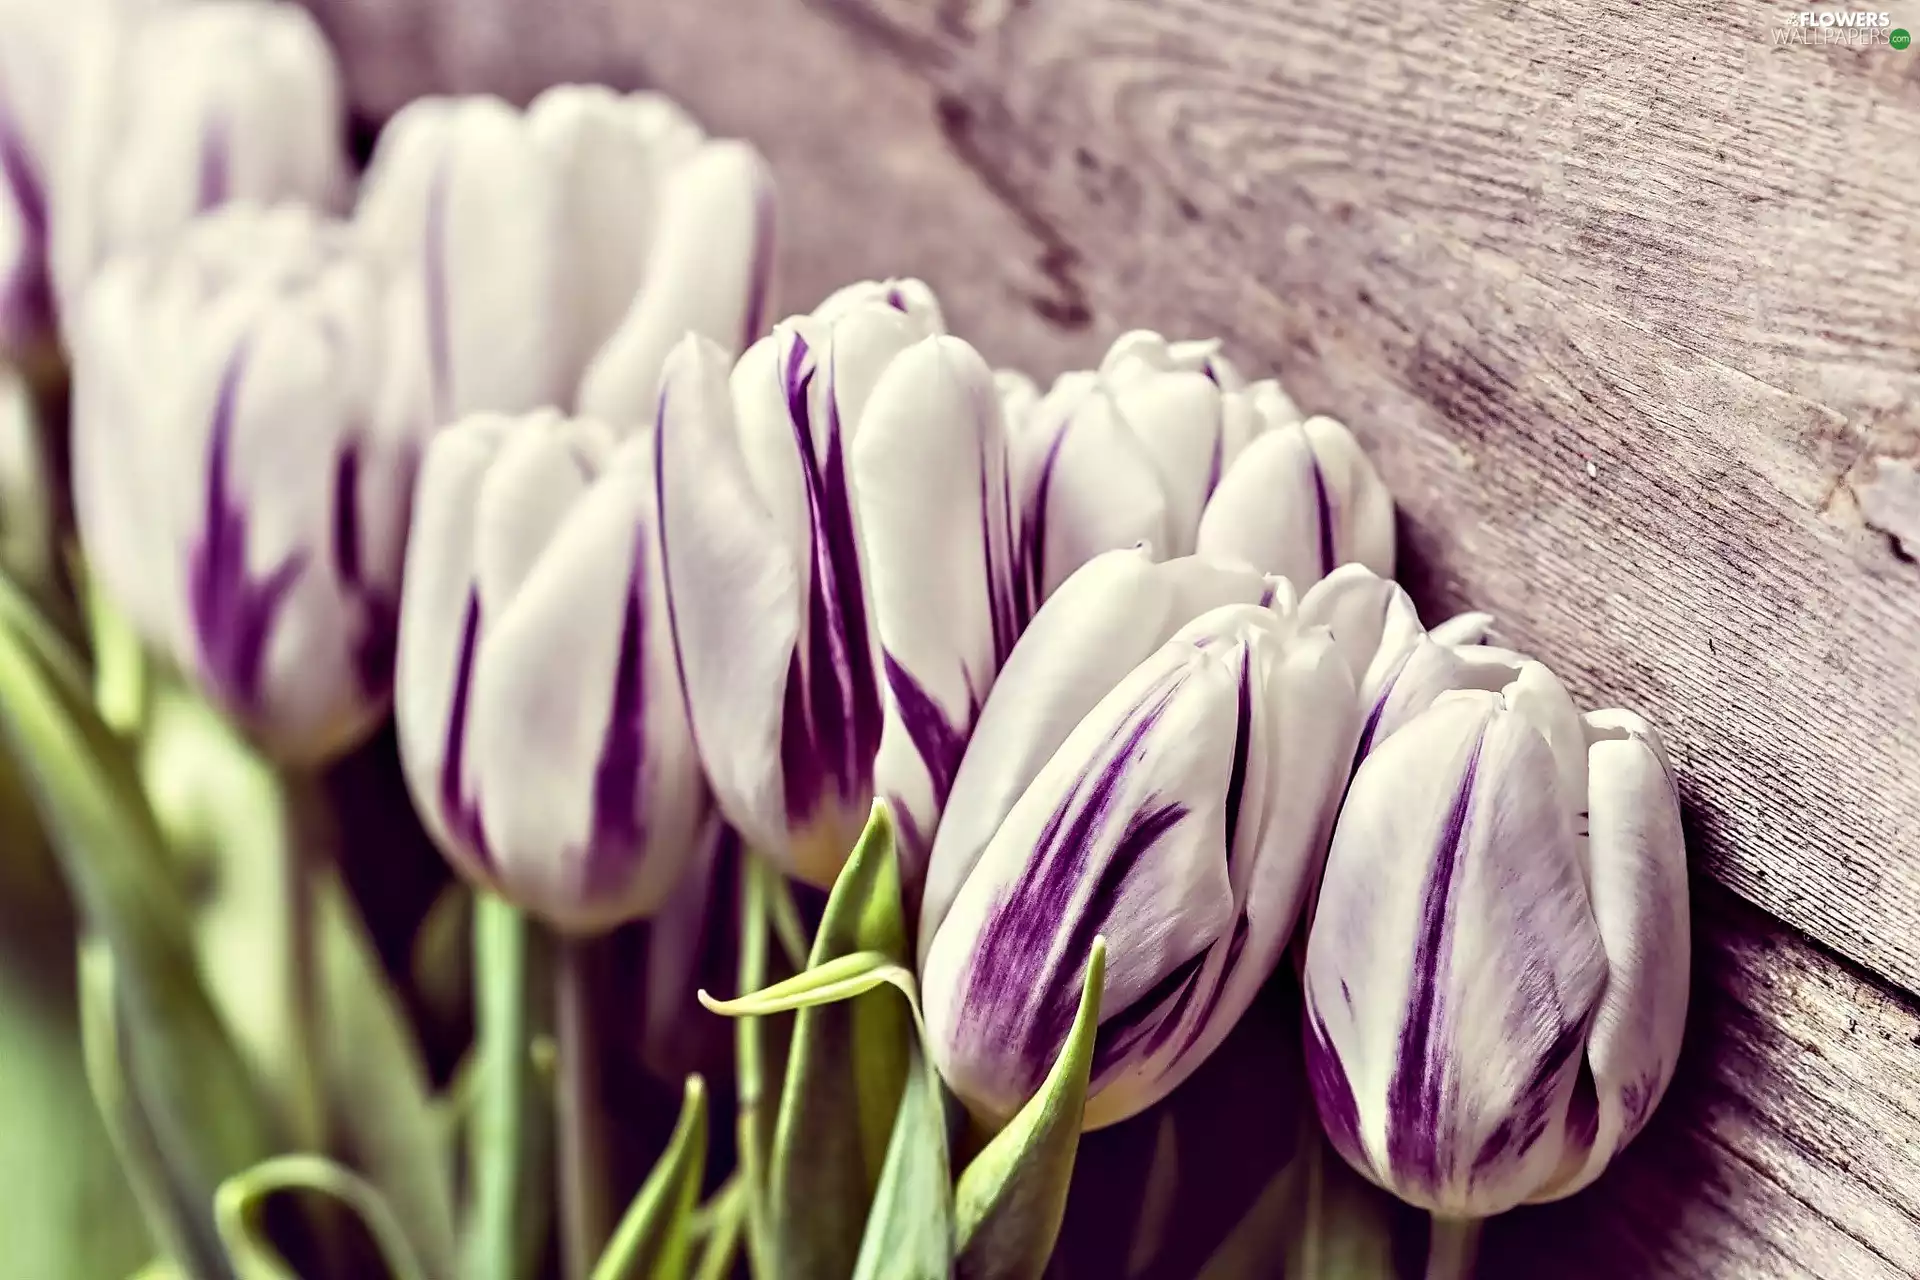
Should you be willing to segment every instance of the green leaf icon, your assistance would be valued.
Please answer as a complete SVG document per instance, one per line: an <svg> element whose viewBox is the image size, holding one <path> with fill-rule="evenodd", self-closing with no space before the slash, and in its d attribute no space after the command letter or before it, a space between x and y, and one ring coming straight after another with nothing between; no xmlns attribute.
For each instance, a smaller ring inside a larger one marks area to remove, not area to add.
<svg viewBox="0 0 1920 1280"><path fill-rule="evenodd" d="M1903 50L1909 47L1911 40L1911 35L1905 28L1895 29L1889 33L1889 43L1894 50Z"/></svg>

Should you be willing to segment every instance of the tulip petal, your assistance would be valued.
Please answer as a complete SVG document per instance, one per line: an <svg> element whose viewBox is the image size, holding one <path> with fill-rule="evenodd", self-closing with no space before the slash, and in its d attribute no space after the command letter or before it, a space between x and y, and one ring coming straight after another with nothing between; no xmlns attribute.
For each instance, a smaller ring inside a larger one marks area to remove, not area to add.
<svg viewBox="0 0 1920 1280"><path fill-rule="evenodd" d="M633 303L581 378L578 399L582 412L626 428L653 420L662 364L668 352L688 332L702 334L734 356L757 338L764 323L772 260L774 217L772 178L764 160L744 142L714 142L669 174L662 196L658 228Z"/></svg>
<svg viewBox="0 0 1920 1280"><path fill-rule="evenodd" d="M673 888L692 853L705 811L705 796L679 690L656 561L650 441L637 441L620 451L589 487L575 489L572 501L510 597L494 606L483 562L481 584L490 615L473 684L470 754L496 876L512 885L516 901L562 927L590 932L653 910ZM505 451L488 479L511 473ZM483 537L489 524L485 492L479 522Z"/></svg>
<svg viewBox="0 0 1920 1280"><path fill-rule="evenodd" d="M1185 555L1171 521L1169 500L1155 462L1121 417L1112 398L1088 375L1068 375L1009 434L1019 512L1019 554L1021 590L1029 615L1075 571L1103 552L1144 544L1167 556Z"/></svg>
<svg viewBox="0 0 1920 1280"><path fill-rule="evenodd" d="M733 422L726 353L712 342L691 334L670 354L664 368L660 418L654 436L663 572L683 687L700 756L723 811L759 850L776 851L785 846L787 806L781 745L785 698L799 634L802 583L786 542L777 537L772 515L748 476Z"/></svg>
<svg viewBox="0 0 1920 1280"><path fill-rule="evenodd" d="M886 682L886 719L874 768L874 787L891 802L901 830L903 877L908 901L916 900L931 836L945 806L982 701L1029 616L1015 590L1013 508L1004 429L989 367L971 348L957 338L938 336L919 342L892 361L867 401L853 451L852 475L865 547L866 578Z"/></svg>
<svg viewBox="0 0 1920 1280"><path fill-rule="evenodd" d="M554 325L555 286L562 269L561 205L551 159L542 152L514 109L496 98L426 100L405 107L382 133L356 217L366 235L404 272L417 272L420 313L403 317L404 327L428 334L431 426L482 411L517 413L568 402L572 387L560 377L562 335Z"/></svg>
<svg viewBox="0 0 1920 1280"><path fill-rule="evenodd" d="M1598 711L1583 717L1589 744L1589 857L1592 904L1610 972L1586 1052L1589 1109L1570 1108L1566 1123L1567 1160L1559 1177L1532 1199L1540 1202L1573 1194L1599 1177L1614 1153L1639 1133L1670 1082L1681 1046L1689 994L1690 938L1686 860L1679 806L1663 748L1651 725L1628 711Z"/></svg>
<svg viewBox="0 0 1920 1280"><path fill-rule="evenodd" d="M1335 1146L1355 1167L1433 1213L1481 1217L1512 1207L1554 1169L1559 1144L1540 1140L1558 1125L1572 1099L1583 1044L1606 982L1605 962L1567 812L1556 800L1554 752L1533 724L1489 693L1451 693L1376 749L1353 778L1334 838L1306 958L1308 1063L1323 1121Z"/></svg>
<svg viewBox="0 0 1920 1280"><path fill-rule="evenodd" d="M1424 633L1411 600L1397 583L1379 576L1362 564L1344 564L1309 587L1298 606L1302 624L1327 626L1354 676L1362 705L1372 708L1385 686L1399 670Z"/></svg>
<svg viewBox="0 0 1920 1280"><path fill-rule="evenodd" d="M1157 563L1143 550L1122 550L1098 556L1067 580L1038 612L1000 672L977 721L934 841L920 913L919 954L925 961L936 930L1004 819L1060 746L1109 691L1191 619L1221 604L1258 601L1264 585L1253 573L1194 559Z"/></svg>
<svg viewBox="0 0 1920 1280"><path fill-rule="evenodd" d="M650 93L622 94L602 85L565 84L548 88L528 103L523 125L535 146L548 157L557 194L563 250L552 296L566 304L555 307L557 381L575 385L598 349L633 304L678 166L699 150L704 137L698 125L669 99ZM636 421L652 420L650 395ZM586 415L617 423L625 419L607 418L582 403ZM654 356L655 367L665 351L664 345Z"/></svg>
<svg viewBox="0 0 1920 1280"><path fill-rule="evenodd" d="M435 436L424 457L416 494L404 575L396 663L396 722L401 760L416 809L442 849L462 861L471 874L484 874L486 855L477 815L470 811L466 755L467 718L480 619L478 593L475 587L475 513L488 470L511 430L511 419L482 415L458 423Z"/></svg>

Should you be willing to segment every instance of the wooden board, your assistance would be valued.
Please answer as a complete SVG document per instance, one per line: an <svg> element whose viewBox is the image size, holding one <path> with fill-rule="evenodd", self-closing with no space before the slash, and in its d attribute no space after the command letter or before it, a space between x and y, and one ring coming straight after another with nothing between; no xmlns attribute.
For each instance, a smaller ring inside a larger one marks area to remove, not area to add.
<svg viewBox="0 0 1920 1280"><path fill-rule="evenodd" d="M782 304L797 310L852 278L912 272L936 285L955 328L995 359L1045 375L1092 360L1121 328L1226 336L1243 368L1277 370L1303 405L1340 415L1360 432L1402 500L1406 577L1425 607L1494 609L1506 639L1540 654L1590 701L1638 706L1668 731L1684 774L1701 909L1695 1033L1681 1083L1644 1140L1592 1194L1504 1222L1489 1245L1503 1272L1703 1276L1920 1274L1920 1027L1910 995L1920 984L1920 575L1889 534L1920 534L1920 215L1920 52L1776 45L1768 6L1650 7L1614 2L1311 6L1267 0L621 0L321 0L320 11L346 45L356 101L376 115L426 87L529 89L566 76L658 84L720 130L759 141L782 182Z"/></svg>

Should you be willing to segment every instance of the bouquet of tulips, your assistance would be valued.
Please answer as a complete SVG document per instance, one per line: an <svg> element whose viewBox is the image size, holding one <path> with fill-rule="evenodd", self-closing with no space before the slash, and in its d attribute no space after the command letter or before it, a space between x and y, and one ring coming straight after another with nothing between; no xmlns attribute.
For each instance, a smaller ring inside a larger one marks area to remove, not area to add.
<svg viewBox="0 0 1920 1280"><path fill-rule="evenodd" d="M1 1024L20 1053L0 1081L7 1198L31 1276L255 1278L803 1280L1468 1275L1484 1219L1585 1188L1646 1122L1674 1072L1688 994L1687 872L1672 769L1655 729L1628 711L1584 711L1544 665L1491 643L1485 614L1425 625L1394 580L1393 499L1352 432L1236 369L1217 344L1132 332L1046 390L951 335L933 292L913 278L856 284L773 324L774 179L750 145L716 139L661 97L562 85L518 109L494 98L420 99L386 123L362 176L345 151L338 68L305 12L265 0L16 0L0 14L0 342L8 359L0 437Z"/></svg>

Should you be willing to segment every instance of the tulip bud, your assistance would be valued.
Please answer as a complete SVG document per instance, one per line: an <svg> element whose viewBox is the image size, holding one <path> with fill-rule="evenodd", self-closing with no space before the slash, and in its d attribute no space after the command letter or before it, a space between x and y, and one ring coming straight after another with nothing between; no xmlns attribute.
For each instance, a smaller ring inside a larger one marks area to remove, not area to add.
<svg viewBox="0 0 1920 1280"><path fill-rule="evenodd" d="M1044 765L1077 726L1120 681L1198 616L1225 604L1262 602L1267 586L1252 570L1189 558L1157 563L1144 548L1105 552L1077 570L1040 608L1004 665L982 709L954 779L944 815L933 843L919 922L919 955L924 962L935 932L997 830Z"/></svg>
<svg viewBox="0 0 1920 1280"><path fill-rule="evenodd" d="M1245 561L1265 573L1285 575L1302 590L1343 562L1361 562L1390 577L1393 563L1392 504L1376 473L1344 427L1326 417L1301 422L1297 408L1276 381L1248 384L1210 342L1167 342L1154 333L1135 331L1116 341L1097 371L1065 375L1014 432L1025 454L1048 459L1043 511L1062 513L1057 522L1072 530L1098 529L1094 551L1119 544L1121 529L1173 557L1199 553ZM1044 576L1051 586L1088 558L1082 548L1049 546Z"/></svg>
<svg viewBox="0 0 1920 1280"><path fill-rule="evenodd" d="M74 64L60 142L48 160L55 273L63 305L75 305L91 274L116 253L154 245L198 214L232 200L298 200L330 210L345 197L350 179L344 148L344 111L338 67L311 14L295 4L218 1L208 3L139 6L145 12L97 27L92 48Z"/></svg>
<svg viewBox="0 0 1920 1280"><path fill-rule="evenodd" d="M662 508L677 636L693 722L720 805L753 845L805 880L829 884L863 823L877 789L913 791L900 808L907 826L942 799L977 704L1025 617L1013 594L1006 451L989 371L965 343L925 332L938 310L842 291L825 313L789 319L745 354L728 380L724 355L709 344L686 343L671 360L660 424Z"/></svg>
<svg viewBox="0 0 1920 1280"><path fill-rule="evenodd" d="M76 514L90 568L147 642L166 652L258 741L285 759L308 764L352 746L384 714L391 687L393 634L413 461L412 444L381 435L370 413L382 355L379 328L383 276L355 250L347 229L294 206L270 211L237 204L201 219L162 249L119 257L96 278L77 316L74 345L73 467Z"/></svg>
<svg viewBox="0 0 1920 1280"><path fill-rule="evenodd" d="M623 429L652 419L660 361L680 335L692 329L736 351L760 330L771 260L771 181L763 160L741 143L709 141L681 109L654 93L622 95L601 86L562 85L541 93L523 113L492 97L419 99L399 112L382 132L355 217L361 231L407 282L393 304L393 342L407 357L397 362L385 409L421 431L479 411L518 413L549 405L572 406Z"/></svg>
<svg viewBox="0 0 1920 1280"><path fill-rule="evenodd" d="M1001 821L933 934L923 968L923 996L931 1056L952 1089L985 1124L1002 1124L1031 1096L1064 1041L1093 937L1106 937L1109 953L1084 1125L1092 1129L1127 1118L1168 1094L1212 1052L1270 975L1288 940L1309 879L1319 863L1356 723L1351 677L1326 632L1256 605L1238 603L1202 614L1113 686L1047 759ZM1006 744L980 736L975 747L990 753Z"/></svg>
<svg viewBox="0 0 1920 1280"><path fill-rule="evenodd" d="M543 412L518 418L477 414L436 435L425 455L416 501L401 610L396 717L402 761L416 805L445 853L464 874L562 929L590 933L651 912L667 898L695 849L708 809L675 668L659 543L651 440L640 438L620 446L608 425Z"/></svg>
<svg viewBox="0 0 1920 1280"><path fill-rule="evenodd" d="M1557 1199L1586 1186L1641 1128L1671 1079L1685 1018L1689 944L1684 846L1675 789L1659 738L1642 719L1618 710L1578 716L1563 687L1536 664L1527 664L1504 689L1449 692L1379 745L1356 773L1340 816L1306 952L1305 981L1309 1076L1331 1142L1358 1171L1410 1202L1446 1218L1488 1217L1521 1203Z"/></svg>

